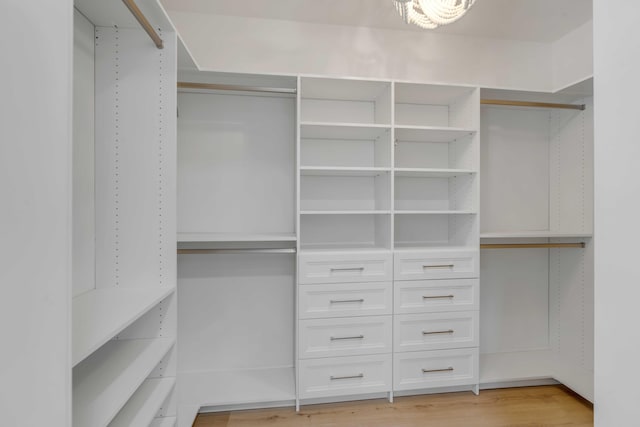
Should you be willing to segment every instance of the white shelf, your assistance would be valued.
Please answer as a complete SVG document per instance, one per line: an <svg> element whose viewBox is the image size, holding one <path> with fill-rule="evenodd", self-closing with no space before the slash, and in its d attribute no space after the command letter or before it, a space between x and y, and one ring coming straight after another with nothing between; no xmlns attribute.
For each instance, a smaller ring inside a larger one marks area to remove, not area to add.
<svg viewBox="0 0 640 427"><path fill-rule="evenodd" d="M476 131L472 129L457 128L449 127L417 126L395 126L395 139L399 141L414 142L437 142L442 143L451 142L464 137L474 134Z"/></svg>
<svg viewBox="0 0 640 427"><path fill-rule="evenodd" d="M204 232L200 233L194 232L185 232L183 233L178 233L177 237L178 243L205 243L209 242L213 243L236 242L295 242L297 239L295 233L208 233Z"/></svg>
<svg viewBox="0 0 640 427"><path fill-rule="evenodd" d="M551 350L539 350L535 351L529 351L502 353L486 354L480 354L480 383L493 383L517 381L544 379L552 378L552 354Z"/></svg>
<svg viewBox="0 0 640 427"><path fill-rule="evenodd" d="M149 286L142 288L135 288L117 287L92 290L73 298L72 319L72 364L75 366L128 326L134 322L165 298L174 292L174 287Z"/></svg>
<svg viewBox="0 0 640 427"><path fill-rule="evenodd" d="M110 422L174 344L174 339L140 339L138 340L115 340L107 343L97 352L73 370L73 425L90 427L97 426L106 426Z"/></svg>
<svg viewBox="0 0 640 427"><path fill-rule="evenodd" d="M142 384L110 424L109 427L149 426L163 403L167 398L169 394L175 386L175 378L156 378L145 380Z"/></svg>
<svg viewBox="0 0 640 427"><path fill-rule="evenodd" d="M478 247L456 245L452 245L445 242L440 244L433 244L421 242L396 242L394 248L394 252L402 252L425 251L435 250L440 252L453 251L457 252L460 251L478 251Z"/></svg>
<svg viewBox="0 0 640 427"><path fill-rule="evenodd" d="M176 417L165 417L161 418L157 418L152 421L149 425L149 427L175 427L177 421Z"/></svg>
<svg viewBox="0 0 640 427"><path fill-rule="evenodd" d="M418 214L423 215L432 215L436 214L445 215L472 215L478 213L474 211L443 210L395 210L395 214L404 215L411 214L409 215L414 215Z"/></svg>
<svg viewBox="0 0 640 427"><path fill-rule="evenodd" d="M436 178L449 178L458 176L475 174L477 171L462 169L442 169L420 168L395 168L395 177L413 177Z"/></svg>
<svg viewBox="0 0 640 427"><path fill-rule="evenodd" d="M479 235L481 239L498 239L521 238L590 238L594 235L591 233L572 233L548 231L542 230L544 231L527 231L483 232Z"/></svg>
<svg viewBox="0 0 640 427"><path fill-rule="evenodd" d="M316 210L312 211L300 211L300 215L361 215L365 214L369 215L373 214L377 215L378 214L389 214L392 212L389 210L349 210L331 211Z"/></svg>
<svg viewBox="0 0 640 427"><path fill-rule="evenodd" d="M371 176L371 177L380 175L391 171L391 168L375 167L326 167L304 166L300 168L300 175L305 176Z"/></svg>
<svg viewBox="0 0 640 427"><path fill-rule="evenodd" d="M341 252L350 253L354 252L363 253L387 253L392 251L388 248L369 245L345 245L343 246L335 244L333 245L306 245L301 247L300 252L309 253L324 253L329 252L336 253Z"/></svg>
<svg viewBox="0 0 640 427"><path fill-rule="evenodd" d="M300 138L313 139L365 140L369 141L374 140L390 132L391 126L386 124L341 123L329 122L303 122L300 126Z"/></svg>
<svg viewBox="0 0 640 427"><path fill-rule="evenodd" d="M295 391L294 368L270 368L264 369L200 372L184 374L179 374L179 392L181 404L188 405L208 406L239 405L254 403L295 401Z"/></svg>

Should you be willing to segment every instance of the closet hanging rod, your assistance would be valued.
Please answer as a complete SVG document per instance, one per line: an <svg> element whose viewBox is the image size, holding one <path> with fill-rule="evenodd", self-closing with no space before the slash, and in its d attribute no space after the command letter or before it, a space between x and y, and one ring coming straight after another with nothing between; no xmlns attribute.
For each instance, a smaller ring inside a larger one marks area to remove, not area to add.
<svg viewBox="0 0 640 427"><path fill-rule="evenodd" d="M585 110L586 107L585 104L574 104L552 103L535 102L521 101L501 100L495 99L481 99L481 105L488 105L511 106L526 107L547 108L564 109Z"/></svg>
<svg viewBox="0 0 640 427"><path fill-rule="evenodd" d="M123 2L152 40L158 49L163 49L163 41L157 33L139 8L133 0L122 0Z"/></svg>
<svg viewBox="0 0 640 427"><path fill-rule="evenodd" d="M521 248L585 248L585 242L580 242L578 243L535 243L513 244L480 244L480 249L498 249Z"/></svg>
<svg viewBox="0 0 640 427"><path fill-rule="evenodd" d="M231 249L217 248L215 249L178 249L177 252L179 254L292 254L296 253L296 248L264 248L260 249L256 248L238 249Z"/></svg>
<svg viewBox="0 0 640 427"><path fill-rule="evenodd" d="M252 92L269 93L296 94L298 89L294 88L261 87L255 86L235 85L207 83L185 82L178 82L176 86L180 89L195 89L216 90L237 91Z"/></svg>

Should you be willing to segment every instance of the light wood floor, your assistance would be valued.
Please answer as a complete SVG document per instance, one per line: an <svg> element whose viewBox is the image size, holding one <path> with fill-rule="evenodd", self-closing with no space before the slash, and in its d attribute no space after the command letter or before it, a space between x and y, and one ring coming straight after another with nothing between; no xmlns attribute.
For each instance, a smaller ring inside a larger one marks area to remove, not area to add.
<svg viewBox="0 0 640 427"><path fill-rule="evenodd" d="M303 406L298 414L291 408L287 408L200 414L192 426L197 427L242 427L263 426L286 427L419 427L494 427L517 426L521 427L548 426L593 426L593 406L561 385L491 390L483 390L478 397L469 392L396 398L393 404L379 400Z"/></svg>

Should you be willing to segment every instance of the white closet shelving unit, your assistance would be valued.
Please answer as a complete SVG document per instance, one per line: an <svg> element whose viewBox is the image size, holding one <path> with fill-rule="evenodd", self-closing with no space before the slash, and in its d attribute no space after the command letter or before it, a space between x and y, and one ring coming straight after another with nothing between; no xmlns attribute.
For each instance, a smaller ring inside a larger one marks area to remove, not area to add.
<svg viewBox="0 0 640 427"><path fill-rule="evenodd" d="M584 104L585 110L515 107L486 105L482 107L482 142L481 165L482 172L481 239L482 244L506 244L585 243L585 248L517 248L487 249L482 252L482 280L481 359L480 381L488 386L522 380L543 381L553 378L567 385L587 399L593 400L593 114L592 98L588 93L575 95L561 93L553 95L493 90L483 90L482 98L557 103Z"/></svg>
<svg viewBox="0 0 640 427"><path fill-rule="evenodd" d="M263 87L296 89L296 78L201 72L180 70L180 82L227 85L224 89L181 88L178 95L178 254L179 334L178 386L179 426L190 426L198 411L218 411L226 409L294 405L296 395L294 365L294 316L295 254L297 243L295 208L295 94L254 92L251 88Z"/></svg>
<svg viewBox="0 0 640 427"><path fill-rule="evenodd" d="M175 384L176 326L175 275L175 198L173 194L175 171L171 153L175 151L175 119L171 113L175 105L176 66L175 62L176 40L175 31L159 3L152 0L138 1L140 9L163 39L165 49L158 49L122 2L105 2L77 0L74 18L74 201L73 218L74 266L72 313L73 425L78 427L136 425L175 425L176 410L173 389Z"/></svg>

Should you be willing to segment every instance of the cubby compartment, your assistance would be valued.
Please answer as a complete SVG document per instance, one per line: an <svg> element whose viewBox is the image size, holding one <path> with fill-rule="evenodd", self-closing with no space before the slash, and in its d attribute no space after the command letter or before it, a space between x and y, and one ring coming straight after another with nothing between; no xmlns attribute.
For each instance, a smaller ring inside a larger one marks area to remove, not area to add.
<svg viewBox="0 0 640 427"><path fill-rule="evenodd" d="M302 215L300 219L301 225L301 249L309 250L379 249L389 250L391 246L391 232L390 219L391 215L387 214L313 214L311 215Z"/></svg>
<svg viewBox="0 0 640 427"><path fill-rule="evenodd" d="M445 128L472 129L477 128L477 106L479 101L477 88L465 87L430 85L405 83L395 83L395 126L411 126Z"/></svg>
<svg viewBox="0 0 640 427"><path fill-rule="evenodd" d="M403 214L396 212L394 224L395 247L398 249L407 248L452 247L478 247L478 219L476 214L457 214L447 213L415 214L411 213Z"/></svg>
<svg viewBox="0 0 640 427"><path fill-rule="evenodd" d="M332 125L305 124L300 127L300 161L302 170L321 168L391 168L391 132L390 127L379 127Z"/></svg>
<svg viewBox="0 0 640 427"><path fill-rule="evenodd" d="M409 170L405 171L396 171L394 183L395 188L394 195L395 213L428 211L429 212L435 211L440 212L472 213L477 211L476 184L476 174L471 172L433 171Z"/></svg>
<svg viewBox="0 0 640 427"><path fill-rule="evenodd" d="M387 125L391 124L391 86L390 82L359 80L316 78L301 78L301 102L300 106L301 114L301 122L370 124Z"/></svg>
<svg viewBox="0 0 640 427"><path fill-rule="evenodd" d="M385 213L390 212L390 172L383 173L368 171L353 171L349 173L343 172L336 176L330 172L314 171L301 171L300 204L301 214L312 214L316 212L358 212Z"/></svg>
<svg viewBox="0 0 640 427"><path fill-rule="evenodd" d="M439 130L402 128L396 127L395 131L394 156L395 169L436 169L475 170L477 166L478 151L477 146L477 132L470 130Z"/></svg>

